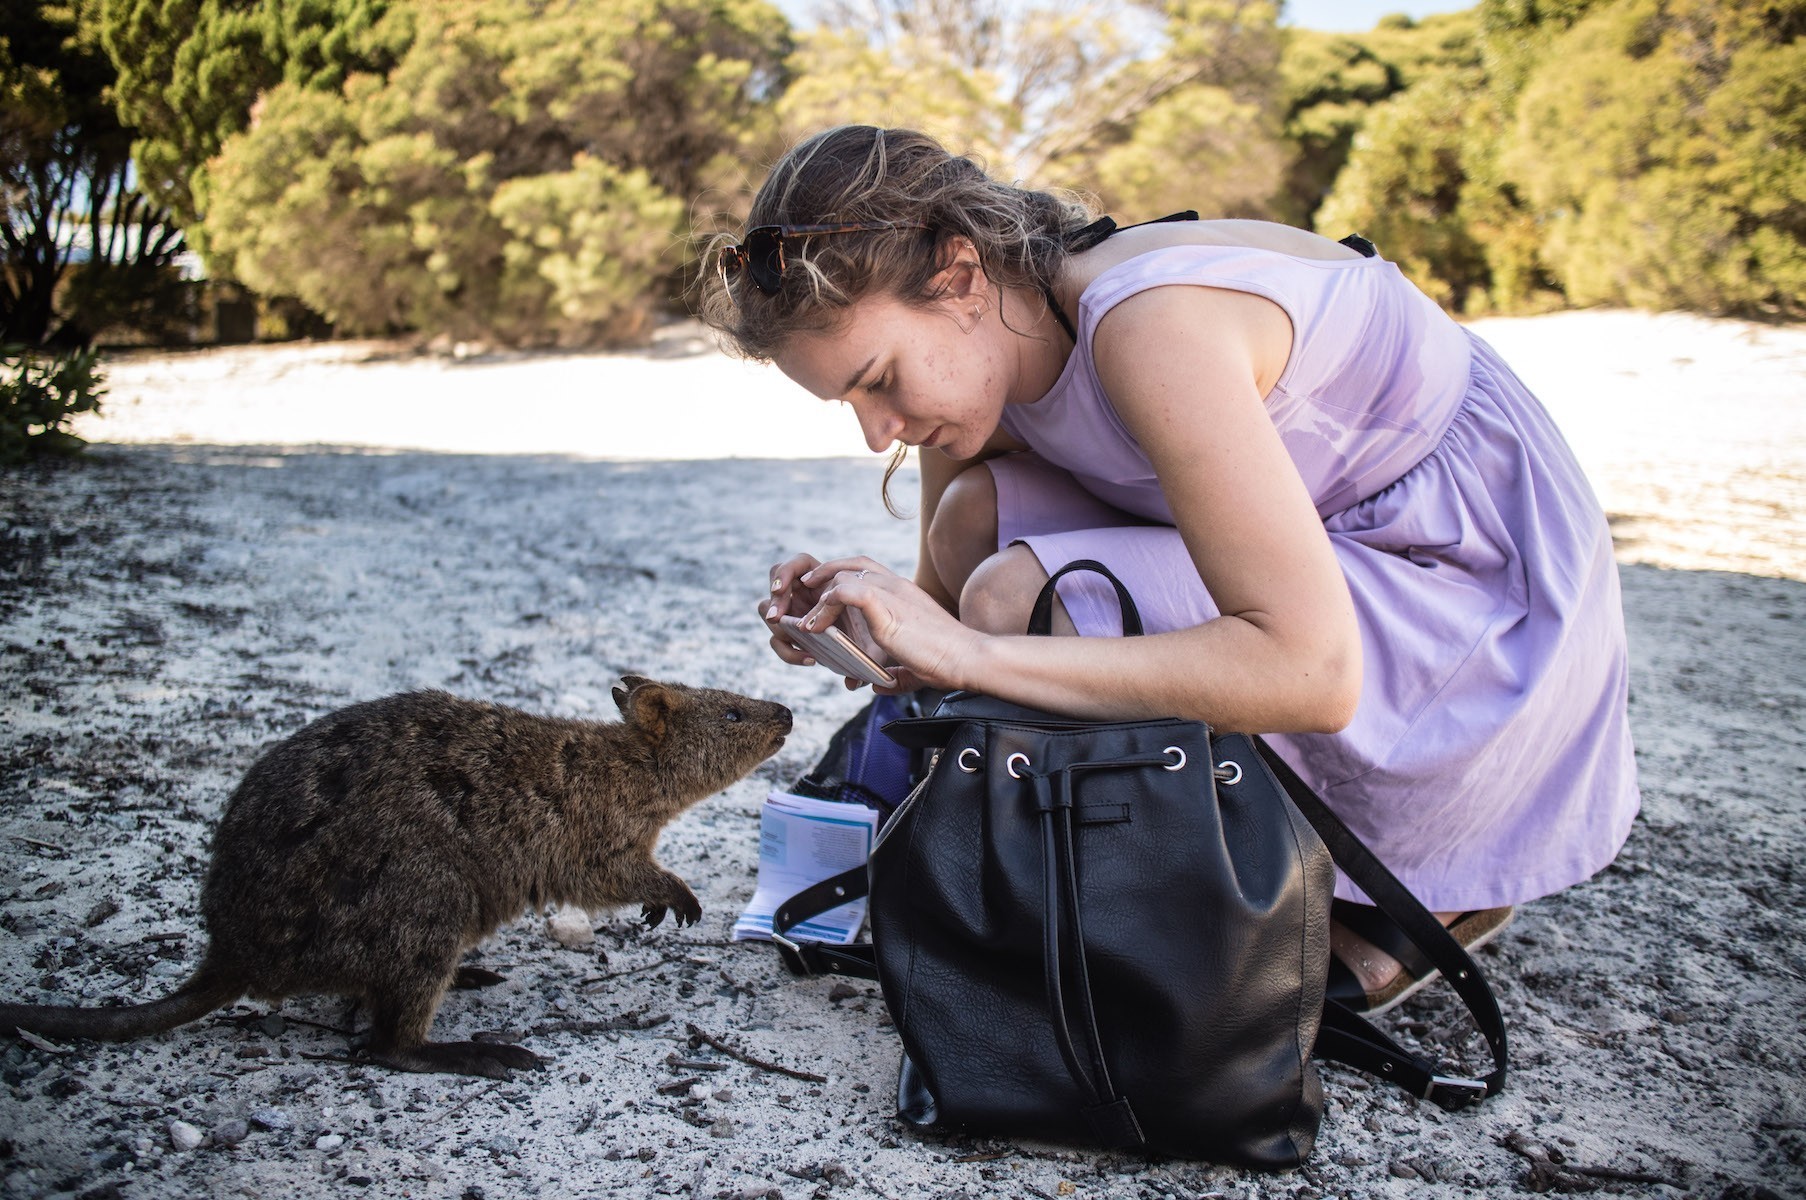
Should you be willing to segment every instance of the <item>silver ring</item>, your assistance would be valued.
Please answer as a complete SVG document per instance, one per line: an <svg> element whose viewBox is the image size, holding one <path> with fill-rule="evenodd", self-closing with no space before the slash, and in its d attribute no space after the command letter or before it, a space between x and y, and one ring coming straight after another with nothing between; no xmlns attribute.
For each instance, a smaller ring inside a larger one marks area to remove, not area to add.
<svg viewBox="0 0 1806 1200"><path fill-rule="evenodd" d="M1028 757L1019 751L1009 755L1006 761L1006 769L1012 778L1020 779L1021 777L1014 767L1018 759L1026 769L1032 765Z"/></svg>
<svg viewBox="0 0 1806 1200"><path fill-rule="evenodd" d="M977 773L980 769L977 763L981 758L980 752L974 747L968 747L959 752L956 761L959 769L966 773ZM967 765L967 755L973 756L974 765Z"/></svg>
<svg viewBox="0 0 1806 1200"><path fill-rule="evenodd" d="M1164 749L1163 753L1177 756L1177 761L1162 768L1171 771L1183 770L1188 758L1180 747L1170 746Z"/></svg>
<svg viewBox="0 0 1806 1200"><path fill-rule="evenodd" d="M1233 773L1229 777L1219 781L1226 786L1232 786L1240 782L1242 778L1242 769L1239 764L1233 761L1226 761L1217 764L1217 770L1227 770Z"/></svg>
<svg viewBox="0 0 1806 1200"><path fill-rule="evenodd" d="M868 569L860 569L855 575L855 579L863 579L868 573Z"/></svg>

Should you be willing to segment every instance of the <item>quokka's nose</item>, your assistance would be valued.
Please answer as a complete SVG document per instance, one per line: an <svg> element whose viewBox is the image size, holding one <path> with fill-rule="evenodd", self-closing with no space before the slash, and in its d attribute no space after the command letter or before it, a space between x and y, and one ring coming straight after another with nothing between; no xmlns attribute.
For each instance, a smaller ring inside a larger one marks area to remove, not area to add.
<svg viewBox="0 0 1806 1200"><path fill-rule="evenodd" d="M781 734L788 734L793 726L793 715L787 707L780 705L776 705L777 713L777 722Z"/></svg>

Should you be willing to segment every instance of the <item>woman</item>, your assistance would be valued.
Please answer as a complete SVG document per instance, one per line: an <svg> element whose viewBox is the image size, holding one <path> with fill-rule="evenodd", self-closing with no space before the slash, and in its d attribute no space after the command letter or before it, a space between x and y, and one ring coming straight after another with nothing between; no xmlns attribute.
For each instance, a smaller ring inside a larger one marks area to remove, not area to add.
<svg viewBox="0 0 1806 1200"><path fill-rule="evenodd" d="M1616 572L1604 515L1549 416L1487 345L1457 326L1359 238L1346 245L1266 222L1172 219L1117 231L1071 201L1002 184L919 133L851 126L828 130L793 149L757 194L743 243L720 247L704 296L704 316L747 356L769 360L813 395L850 404L873 451L920 446L922 546L913 582L864 557L796 556L775 567L761 608L780 658L810 662L775 626L782 614L854 629L907 687L972 688L1028 705L1097 719L1181 715L1267 738L1398 876L1471 947L1500 930L1515 905L1583 880L1612 860L1639 805L1626 717L1626 652ZM1398 1002L1429 975L1345 878L1338 883L1331 993L1373 1011ZM1031 603L1052 570L1075 558L1100 559L1125 581L1141 609L1148 636L1121 640L1113 593L1093 575L1062 580L1056 638L1021 637Z"/></svg>

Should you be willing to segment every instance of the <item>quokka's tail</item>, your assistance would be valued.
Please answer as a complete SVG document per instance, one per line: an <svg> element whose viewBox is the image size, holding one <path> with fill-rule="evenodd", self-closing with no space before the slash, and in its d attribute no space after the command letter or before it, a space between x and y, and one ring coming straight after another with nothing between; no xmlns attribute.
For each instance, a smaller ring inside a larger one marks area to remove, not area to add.
<svg viewBox="0 0 1806 1200"><path fill-rule="evenodd" d="M10 1033L17 1028L48 1037L76 1037L110 1041L125 1040L167 1030L188 1023L239 998L245 991L241 980L229 977L205 964L175 992L161 999L141 1004L101 1008L0 1004L0 1032Z"/></svg>

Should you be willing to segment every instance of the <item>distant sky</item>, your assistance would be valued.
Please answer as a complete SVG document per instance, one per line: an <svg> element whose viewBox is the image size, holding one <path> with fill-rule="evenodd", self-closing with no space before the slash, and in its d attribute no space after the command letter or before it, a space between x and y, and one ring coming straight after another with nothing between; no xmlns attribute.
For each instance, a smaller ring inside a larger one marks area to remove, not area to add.
<svg viewBox="0 0 1806 1200"><path fill-rule="evenodd" d="M1329 32L1362 32L1372 29L1383 16L1400 12L1415 18L1473 7L1479 0L1286 0L1283 23ZM778 5L793 21L806 25L811 22L816 5L814 0L777 0Z"/></svg>
<svg viewBox="0 0 1806 1200"><path fill-rule="evenodd" d="M1466 9L1475 6L1476 0L1346 0L1286 0L1284 23L1329 32L1362 32L1372 29L1383 16L1401 12L1413 18Z"/></svg>

